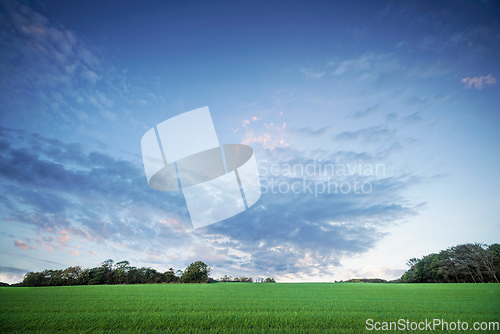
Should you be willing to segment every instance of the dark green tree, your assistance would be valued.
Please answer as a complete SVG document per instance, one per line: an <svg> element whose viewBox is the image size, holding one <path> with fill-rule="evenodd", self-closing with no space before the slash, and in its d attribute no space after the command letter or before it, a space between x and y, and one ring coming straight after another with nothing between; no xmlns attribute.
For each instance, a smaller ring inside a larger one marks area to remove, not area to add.
<svg viewBox="0 0 500 334"><path fill-rule="evenodd" d="M500 265L500 244L487 245L478 243L468 243L454 246L442 251L438 254L429 254L420 259L415 258L410 259L407 264L411 267L401 276L401 281L407 283L431 283L436 282L459 283L499 283Z"/></svg>
<svg viewBox="0 0 500 334"><path fill-rule="evenodd" d="M191 264L186 268L181 277L180 281L183 283L205 283L208 281L211 270L203 261L198 261Z"/></svg>
<svg viewBox="0 0 500 334"><path fill-rule="evenodd" d="M45 276L43 273L39 272L29 272L25 274L23 281L23 286L30 287L36 287L45 285Z"/></svg>
<svg viewBox="0 0 500 334"><path fill-rule="evenodd" d="M163 281L166 283L171 283L176 282L178 281L178 277L176 276L173 268L171 268L163 274Z"/></svg>

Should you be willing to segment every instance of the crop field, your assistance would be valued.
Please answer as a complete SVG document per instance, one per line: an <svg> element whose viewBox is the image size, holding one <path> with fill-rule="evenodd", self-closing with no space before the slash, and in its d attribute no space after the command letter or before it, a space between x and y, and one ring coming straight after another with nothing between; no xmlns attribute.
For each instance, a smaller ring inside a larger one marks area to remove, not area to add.
<svg viewBox="0 0 500 334"><path fill-rule="evenodd" d="M173 331L179 333L353 333L366 332L366 319L372 319L379 322L406 319L416 322L438 318L447 321L487 322L500 321L500 284L359 284L337 283L333 284L305 283L293 284L253 283L216 283L212 284L180 284L81 286L26 288L0 288L0 332L52 332L71 333L152 332Z"/></svg>

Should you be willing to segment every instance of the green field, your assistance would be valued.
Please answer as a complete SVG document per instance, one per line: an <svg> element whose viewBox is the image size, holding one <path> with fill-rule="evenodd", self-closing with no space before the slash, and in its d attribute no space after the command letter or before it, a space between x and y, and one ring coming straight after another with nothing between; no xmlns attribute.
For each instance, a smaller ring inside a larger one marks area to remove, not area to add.
<svg viewBox="0 0 500 334"><path fill-rule="evenodd" d="M439 318L450 322L454 321L481 322L500 321L500 284L311 284L305 283L295 284L217 283L213 284L182 284L83 286L27 288L0 288L0 332L102 332L158 332L162 331L228 333L279 333L283 332L342 333L354 333L365 332L366 320L370 318L376 321L397 321L401 319L416 321Z"/></svg>

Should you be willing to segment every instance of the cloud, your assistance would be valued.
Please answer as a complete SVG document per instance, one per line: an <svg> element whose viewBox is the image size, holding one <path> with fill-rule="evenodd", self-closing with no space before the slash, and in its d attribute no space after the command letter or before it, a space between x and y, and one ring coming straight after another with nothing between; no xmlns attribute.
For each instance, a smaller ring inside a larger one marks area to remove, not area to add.
<svg viewBox="0 0 500 334"><path fill-rule="evenodd" d="M218 268L239 268L243 270L281 277L292 274L297 279L304 279L310 276L329 275L340 270L343 257L349 257L368 252L386 237L381 228L402 219L416 215L421 207L422 203L414 204L404 198L401 193L416 184L423 183L422 179L413 175L389 175L371 179L373 192L364 196L353 194L327 193L316 197L307 191L296 194L291 192L281 193L278 189L279 183L288 183L299 182L301 190L304 181L301 177L265 174L262 169L264 165L269 172L271 165L295 164L304 166L317 164L320 158L322 164L357 164L361 159L365 162L376 162L387 153L371 156L367 152L333 151L299 151L289 147L256 152L261 162L261 183L267 187L268 191L262 194L261 200L242 215L238 215L218 224L211 225L198 232L203 233L207 244L218 242L217 246L219 257L205 256L212 261L217 261ZM326 178L316 174L310 177L305 176L307 182L326 181ZM369 180L355 175L342 180L347 181L356 178L360 183ZM275 185L271 192L271 182Z"/></svg>
<svg viewBox="0 0 500 334"><path fill-rule="evenodd" d="M361 82L373 82L375 87L379 87L387 82L388 78L398 78L407 70L405 66L401 64L399 60L395 57L394 53L378 54L369 52L354 58L345 60L328 62L328 66L336 68L332 73L332 74L340 84L342 81L342 86L346 86L346 84L354 84L358 87Z"/></svg>
<svg viewBox="0 0 500 334"><path fill-rule="evenodd" d="M164 218L174 218L181 222L188 224L185 203L179 193L170 193L156 192L149 189L141 166L96 152L85 152L79 144L67 144L35 134L30 134L23 131L0 128L0 141L5 149L0 152L0 174L2 193L10 193L9 198L0 198L0 205L3 209L0 219L20 222L36 228L38 233L54 235L57 245L50 238L39 243L48 250L67 246L71 240L90 240L95 242L116 241L128 238L131 243L159 235L171 242L172 246L182 244L187 237L176 238L175 228L158 223L157 216ZM25 250L32 247L20 242L15 245Z"/></svg>
<svg viewBox="0 0 500 334"><path fill-rule="evenodd" d="M81 76L89 81L90 83L95 84L101 77L93 71L88 69L81 72Z"/></svg>
<svg viewBox="0 0 500 334"><path fill-rule="evenodd" d="M86 151L82 145L64 142L19 130L0 128L0 186L2 193L10 193L9 199L0 198L3 215L0 219L21 223L38 234L37 245L57 253L63 247L74 247L82 242L88 242L86 256L103 254L102 247L107 246L123 254L134 254L141 264L165 267L182 267L195 260L205 261L222 272L234 272L235 267L250 276L295 274L298 278L311 273L331 274L339 267L344 256L352 256L369 251L386 236L379 228L418 213L419 206L406 201L401 194L406 188L423 181L411 175L391 176L371 180L374 192L366 195L331 193L317 198L309 193L295 194L265 193L258 203L243 213L222 222L197 230L192 230L186 206L181 193L156 192L148 188L142 166L95 151ZM377 159L381 156L371 156L366 152L336 151L297 151L285 146L277 146L271 151L264 148L273 143L263 141L257 149L260 159L268 158L269 162L311 164L314 158L321 158L323 163L356 163L361 159L366 162ZM392 132L380 126L338 135L339 140L377 140L389 137ZM326 134L329 128L314 130L304 128L297 132L314 137ZM302 182L300 178L278 176L273 181ZM269 133L280 134L284 126L269 124ZM65 255L84 255L76 250L66 250ZM32 247L20 241L21 250ZM317 177L306 180L315 182ZM358 181L370 179L362 177Z"/></svg>
<svg viewBox="0 0 500 334"><path fill-rule="evenodd" d="M371 68L372 63L375 58L374 54L369 53L361 56L355 59L347 60L340 62L339 64L333 73L333 75L340 75L348 72L353 71L367 70ZM330 65L334 65L336 63L331 62Z"/></svg>
<svg viewBox="0 0 500 334"><path fill-rule="evenodd" d="M5 282L11 284L16 283L22 281L22 280L24 276L28 271L28 270L17 268L16 267L0 266L0 280L1 282Z"/></svg>
<svg viewBox="0 0 500 334"><path fill-rule="evenodd" d="M106 118L111 121L115 121L117 119L117 115L107 110L103 110L102 112L101 110L101 115L105 117Z"/></svg>
<svg viewBox="0 0 500 334"><path fill-rule="evenodd" d="M262 195L260 202L254 207L250 208L245 216L237 216L227 221L207 227L207 234L228 237L227 247L238 251L240 255L232 255L227 251L224 266L235 265L261 272L278 274L303 273L311 273L313 268L324 274L335 273L335 267L341 266L341 257L367 252L386 236L377 228L389 222L416 214L416 209L395 200L399 191L419 181L395 177L374 183L376 192L367 197L346 196L337 194L330 194L316 198L311 195L282 194L269 192ZM288 182L298 182L302 183L302 179L293 179ZM276 179L277 184L285 180Z"/></svg>
<svg viewBox="0 0 500 334"><path fill-rule="evenodd" d="M317 130L313 130L311 127L307 127L296 129L287 128L287 133L309 138L318 138L323 136L329 132L331 128L330 126L326 126L328 127L323 127Z"/></svg>
<svg viewBox="0 0 500 334"><path fill-rule="evenodd" d="M367 28L365 27L363 28L347 28L345 29L346 33L347 33L352 36L354 40L358 41L358 42L364 39L365 39L367 32Z"/></svg>
<svg viewBox="0 0 500 334"><path fill-rule="evenodd" d="M381 105L381 103L378 103L374 105L363 110L358 111L351 115L352 118L356 119L360 119L370 115L374 113Z"/></svg>
<svg viewBox="0 0 500 334"><path fill-rule="evenodd" d="M468 52L472 49L476 52L484 52L487 45L495 45L498 40L498 25L493 16L489 16L483 15L485 7L475 2L465 2L459 7L452 9L444 2L439 5L435 4L431 10L423 3L413 2L415 3L401 2L386 7L384 16L390 16L392 20L397 20L399 25L403 25L416 31L427 32L424 36L419 37L420 43L411 43L427 51L433 51L442 54L445 52L463 53Z"/></svg>
<svg viewBox="0 0 500 334"><path fill-rule="evenodd" d="M260 131L254 129L250 129L246 131L245 136L241 139L241 143L247 145L252 144L256 144L260 145L264 148L269 150L273 150L279 147L286 147L290 145L285 139L286 127L286 123L279 124L269 123L270 124L264 123L266 130Z"/></svg>
<svg viewBox="0 0 500 334"><path fill-rule="evenodd" d="M278 147L285 147L290 145L284 139L278 136L272 135L269 133L265 133L256 135L253 131L247 131L244 138L241 139L241 143L246 145L253 144L260 144L263 148L267 149L272 150Z"/></svg>
<svg viewBox="0 0 500 334"><path fill-rule="evenodd" d="M346 141L351 141L358 140L364 142L374 142L387 139L393 136L396 130L390 130L384 127L378 126L374 126L376 127L371 127L362 129L355 131L345 131L335 136L335 140Z"/></svg>
<svg viewBox="0 0 500 334"><path fill-rule="evenodd" d="M14 245L18 248L25 250L36 249L36 247L32 246L29 245L24 243L21 241L18 240L14 242Z"/></svg>
<svg viewBox="0 0 500 334"><path fill-rule="evenodd" d="M0 274L4 274L8 273L9 274L24 275L28 270L12 267L10 267L0 266Z"/></svg>
<svg viewBox="0 0 500 334"><path fill-rule="evenodd" d="M313 79L318 79L322 77L323 77L326 72L316 72L311 69L304 68L300 68L299 71L307 77Z"/></svg>
<svg viewBox="0 0 500 334"><path fill-rule="evenodd" d="M384 267L380 269L379 268L380 276L385 278L388 277L401 277L401 275L407 270L405 269L393 269L385 267Z"/></svg>
<svg viewBox="0 0 500 334"><path fill-rule="evenodd" d="M408 105L413 106L421 106L428 107L432 106L437 103L444 101L450 97L450 95L439 94L429 97L423 97L423 98L415 96L409 99L408 104Z"/></svg>
<svg viewBox="0 0 500 334"><path fill-rule="evenodd" d="M1 43L11 51L4 53L0 67L4 76L10 80L2 81L3 94L9 94L13 90L25 87L36 88L38 96L49 96L56 88L65 87L64 95L70 97L75 77L78 73L87 80L96 81L98 76L95 72L99 69L100 62L80 39L76 37L74 33L68 30L50 23L48 19L29 8L16 2L2 2L5 13L4 30L9 33L2 34ZM9 96L14 97L20 95L16 94ZM10 66L14 63L19 66ZM26 105L21 103L16 106Z"/></svg>
<svg viewBox="0 0 500 334"><path fill-rule="evenodd" d="M477 77L469 78L471 77L463 78L460 82L464 84L464 88L468 89L473 87L479 90L480 90L486 85L492 85L496 83L498 81L491 75L493 74L488 74L490 75Z"/></svg>
<svg viewBox="0 0 500 334"><path fill-rule="evenodd" d="M36 258L32 256L28 256L20 254L18 254L14 256L22 257L26 258L30 260L34 260L42 262L51 264L55 264L59 266L63 266L63 264L59 263L59 262L47 260Z"/></svg>
<svg viewBox="0 0 500 334"><path fill-rule="evenodd" d="M57 240L62 244L66 244L71 238L70 236L66 234L66 235L57 236Z"/></svg>
<svg viewBox="0 0 500 334"><path fill-rule="evenodd" d="M118 117L113 109L117 100L130 103L145 98L146 93L133 94L134 86L128 83L126 75L116 67L106 66L107 62L99 57L100 51L60 24L52 22L32 9L16 1L3 1L0 5L2 16L0 27L4 33L0 35L0 43L5 51L0 56L0 71L2 79L0 83L0 119L4 119L11 110L15 110L20 119L29 119L31 123L52 128L56 127L81 126L80 121L94 125L101 117L113 121Z"/></svg>
<svg viewBox="0 0 500 334"><path fill-rule="evenodd" d="M399 278L407 270L403 269L393 269L385 267L379 268L373 268L371 265L365 268L353 269L348 270L351 278L380 278L388 280Z"/></svg>

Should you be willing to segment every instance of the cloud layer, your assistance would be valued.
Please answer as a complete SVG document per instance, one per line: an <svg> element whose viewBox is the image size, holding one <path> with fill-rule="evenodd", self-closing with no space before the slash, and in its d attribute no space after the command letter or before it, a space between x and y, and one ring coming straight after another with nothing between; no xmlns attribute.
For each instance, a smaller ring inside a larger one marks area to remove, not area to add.
<svg viewBox="0 0 500 334"><path fill-rule="evenodd" d="M336 193L327 194L317 197L307 191L301 194L276 192L270 188L253 208L225 221L197 230L192 229L184 201L180 192L157 192L149 189L141 166L94 151L88 153L82 144L70 144L17 130L2 128L0 132L0 143L3 149L0 155L0 164L2 193L10 195L1 199L4 222L20 223L33 229L33 242L13 240L16 247L24 251L31 251L39 248L47 254L61 252L77 257L82 255L81 244L86 244L85 253L96 254L94 249L119 246L124 253L131 252L148 263L158 263L165 267L174 263L187 263L197 258L206 261L221 271L228 271L235 266L254 273L305 275L312 268L324 275L332 274L343 256L367 252L385 236L378 228L416 214L417 207L404 200L399 194L401 190L420 182L417 178L405 175L389 177L372 178L374 193L364 195ZM286 148L274 156L274 162L307 165L315 161ZM323 177L317 175L306 179L264 175L261 184L289 182L315 182ZM322 158L325 165L350 155L338 152ZM360 181L370 178L362 175Z"/></svg>

